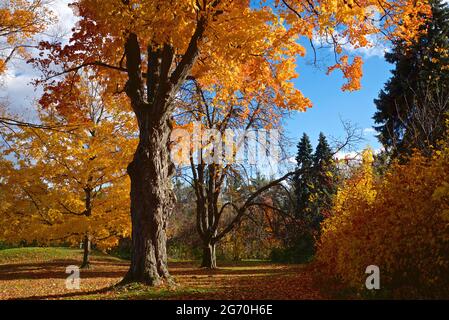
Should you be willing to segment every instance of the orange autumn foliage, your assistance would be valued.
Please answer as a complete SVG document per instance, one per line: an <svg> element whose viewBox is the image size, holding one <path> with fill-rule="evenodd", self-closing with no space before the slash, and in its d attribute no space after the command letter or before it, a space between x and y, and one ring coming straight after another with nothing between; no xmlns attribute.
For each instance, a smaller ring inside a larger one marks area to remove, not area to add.
<svg viewBox="0 0 449 320"><path fill-rule="evenodd" d="M298 39L314 40L320 39L335 50L335 64L329 67L329 72L340 68L347 83L342 86L343 90L359 90L362 73L362 59L347 48L371 47L378 41L401 39L408 41L415 38L425 17L430 11L426 0L377 0L355 1L325 0L315 1L281 0L272 1L262 0L257 5L247 0L232 1L222 0L193 1L189 0L157 1L116 0L112 1L78 0L72 6L80 19L69 45L63 47L59 44L41 43L41 49L48 50L49 55L32 61L44 71L46 80L55 80L46 84L46 89L53 91L77 80L76 74L61 81L57 80L59 72L82 66L91 68L99 75L108 80L111 92L123 89L126 79L123 55L123 47L128 33L136 33L142 50L149 48L160 48L167 43L177 53L172 65L178 65L182 56L186 51L199 19L206 21L204 33L198 44L199 55L190 72L206 91L216 87L227 98L238 92L248 97L257 97L259 90L269 89L275 104L286 109L305 110L313 104L294 86L293 80L298 77L296 58L306 56L306 50ZM41 102L45 105L53 99L46 90ZM148 63L145 58L142 64L144 68Z"/></svg>
<svg viewBox="0 0 449 320"><path fill-rule="evenodd" d="M117 245L118 241L130 235L129 210L129 183L125 169L136 143L134 137L135 125L129 113L123 110L124 103L120 99L103 95L102 86L97 82L84 78L80 86L76 88L77 96L70 96L73 104L77 106L77 111L65 116L55 112L56 105L48 109L37 109L40 122L46 129L39 129L29 126L9 130L0 127L0 134L5 144L0 147L0 237L0 241L11 244L34 243L41 245L56 244L78 245L86 233L97 248L109 249Z"/></svg>
<svg viewBox="0 0 449 320"><path fill-rule="evenodd" d="M350 91L360 89L360 82L362 74L362 61L360 56L354 56L350 64L348 57L351 52L348 47L353 49L374 47L377 42L401 39L410 42L420 33L419 29L427 15L431 14L427 0L366 0L362 1L346 0L276 0L275 4L280 13L281 17L289 27L289 34L298 34L309 39L312 46L318 41L323 46L332 48L335 56L335 64L329 67L329 72L339 68L347 82L341 89ZM261 1L265 3L270 1Z"/></svg>
<svg viewBox="0 0 449 320"><path fill-rule="evenodd" d="M29 40L36 34L43 31L54 19L53 13L49 10L45 0L9 0L0 2L0 75L6 71L7 64L13 57L16 53L23 57L27 57L27 48L31 47Z"/></svg>
<svg viewBox="0 0 449 320"><path fill-rule="evenodd" d="M364 163L339 191L335 201L333 215L322 224L322 234L317 253L317 262L325 278L338 280L364 293L369 292L365 287L366 276L365 271L368 265L377 265L380 269L380 289L376 293L383 297L430 298L449 297L449 191L449 146L438 151L429 159L416 152L406 164L394 163L384 177L375 179L369 157L365 157Z"/></svg>

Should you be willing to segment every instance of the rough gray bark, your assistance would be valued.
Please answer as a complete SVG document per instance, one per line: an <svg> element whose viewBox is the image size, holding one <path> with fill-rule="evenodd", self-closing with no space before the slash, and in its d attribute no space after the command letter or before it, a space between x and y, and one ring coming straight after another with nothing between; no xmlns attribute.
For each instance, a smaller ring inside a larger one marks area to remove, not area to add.
<svg viewBox="0 0 449 320"><path fill-rule="evenodd" d="M201 267L204 268L213 269L217 268L216 257L216 247L214 243L204 244L203 251L202 262Z"/></svg>
<svg viewBox="0 0 449 320"><path fill-rule="evenodd" d="M222 180L217 181L218 176L216 175L218 168L213 164L207 165L203 163L195 165L191 156L190 160L192 172L194 176L194 187L196 195L196 224L197 230L202 242L203 247L203 251L201 267L204 268L214 269L217 267L216 260L216 254L215 250L216 244L214 240L218 227L219 216L218 207L218 197L220 193L222 184Z"/></svg>
<svg viewBox="0 0 449 320"><path fill-rule="evenodd" d="M203 34L206 22L205 18L199 18L196 29L190 40L189 46L176 66L174 62L175 54L173 47L169 43L157 48L147 47L148 63L145 83L143 77L140 45L136 34L130 33L125 44L126 68L128 75L125 91L131 101L131 105L136 116L139 129L139 142L132 161L128 167L128 173L131 180L131 193L132 253L130 269L121 283L134 282L139 282L151 285L156 285L169 279L166 249L166 233L167 221L174 207L175 198L171 183L174 167L170 158L169 146L171 130L170 118L174 108L173 100L179 88L186 78L199 54L198 44Z"/></svg>
<svg viewBox="0 0 449 320"><path fill-rule="evenodd" d="M167 220L174 206L174 195L171 185L171 179L173 172L173 166L170 160L168 147L171 129L167 120L162 123L145 125L141 130L141 140L135 153L133 161L128 165L128 173L131 179L131 207L132 229L132 244L133 248L130 269L125 279L129 281L137 281L152 285L156 285L169 277L167 265L166 242L166 232ZM149 113L144 117L150 121Z"/></svg>

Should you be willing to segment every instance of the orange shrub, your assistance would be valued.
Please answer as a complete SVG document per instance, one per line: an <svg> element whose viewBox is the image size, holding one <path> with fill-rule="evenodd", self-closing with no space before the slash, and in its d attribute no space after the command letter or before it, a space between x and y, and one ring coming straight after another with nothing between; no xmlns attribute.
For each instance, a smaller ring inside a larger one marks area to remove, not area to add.
<svg viewBox="0 0 449 320"><path fill-rule="evenodd" d="M377 265L380 269L380 289L376 293L383 297L431 298L440 297L449 297L449 146L440 151L436 151L432 158L428 159L418 154L413 155L407 164L393 164L387 173L380 179L375 180L369 153L365 153L363 164L359 169L345 184L337 194L334 205L333 215L322 224L322 235L319 244L316 258L323 275L328 279L336 279L350 287L366 292L365 281L368 275L364 273L368 265Z"/></svg>

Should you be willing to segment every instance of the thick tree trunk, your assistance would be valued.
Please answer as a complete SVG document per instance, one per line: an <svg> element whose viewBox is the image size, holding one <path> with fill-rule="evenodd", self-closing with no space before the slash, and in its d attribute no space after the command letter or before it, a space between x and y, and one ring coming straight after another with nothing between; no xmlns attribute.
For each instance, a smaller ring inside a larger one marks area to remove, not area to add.
<svg viewBox="0 0 449 320"><path fill-rule="evenodd" d="M174 67L175 50L170 44L163 44L162 48L149 46L147 50L148 55L147 59L146 88L142 77L142 57L141 46L136 33L130 33L124 45L128 80L124 88L137 119L139 130L139 143L132 162L128 165L128 171L131 181L131 189L132 251L131 266L123 282L141 282L150 285L156 285L169 278L166 249L166 229L167 221L174 207L175 198L171 183L171 179L174 172L174 166L171 161L169 149L171 129L170 118L174 108L172 104L179 88L185 80L199 54L198 44L202 37L206 26L206 18L200 17L187 48L179 63Z"/></svg>
<svg viewBox="0 0 449 320"><path fill-rule="evenodd" d="M81 269L90 268L90 261L91 243L90 238L88 234L86 234L83 240L83 261L80 267Z"/></svg>
<svg viewBox="0 0 449 320"><path fill-rule="evenodd" d="M169 147L171 128L169 121L154 119L155 115L147 107L148 111L142 112L138 117L140 132L140 140L132 162L128 165L128 171L131 181L131 208L132 230L132 249L131 266L123 282L140 282L150 285L157 285L169 278L169 274L167 266L166 241L166 230L167 220L173 209L175 200L171 184L171 179L174 169L169 152Z"/></svg>
<svg viewBox="0 0 449 320"><path fill-rule="evenodd" d="M203 247L203 252L201 268L215 269L217 268L216 259L216 248L215 244L210 243L206 243Z"/></svg>

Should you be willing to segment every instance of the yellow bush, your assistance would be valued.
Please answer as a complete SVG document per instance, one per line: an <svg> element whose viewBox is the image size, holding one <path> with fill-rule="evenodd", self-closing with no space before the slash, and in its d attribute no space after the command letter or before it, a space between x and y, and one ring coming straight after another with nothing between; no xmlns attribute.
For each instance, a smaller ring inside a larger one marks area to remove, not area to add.
<svg viewBox="0 0 449 320"><path fill-rule="evenodd" d="M380 269L381 288L378 292L383 296L416 298L449 297L449 148L445 147L442 151L436 151L431 160L415 153L406 164L393 164L384 177L375 180L369 153L365 154L362 166L344 185L336 196L332 216L322 223L322 235L319 243L316 260L326 278L335 278L350 287L365 291L366 267L370 265L377 265Z"/></svg>

